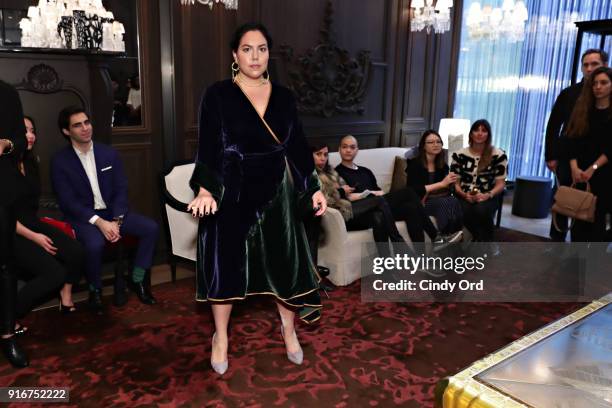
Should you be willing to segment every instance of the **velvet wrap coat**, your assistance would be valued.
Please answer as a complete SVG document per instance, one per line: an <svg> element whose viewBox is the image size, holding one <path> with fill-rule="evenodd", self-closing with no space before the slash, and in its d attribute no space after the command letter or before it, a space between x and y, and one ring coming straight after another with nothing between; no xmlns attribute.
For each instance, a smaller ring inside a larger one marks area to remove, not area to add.
<svg viewBox="0 0 612 408"><path fill-rule="evenodd" d="M262 294L271 295L290 306L298 307L301 320L312 322L320 317L319 278L311 257L302 221L304 217L312 216L312 196L319 188L312 155L308 147L297 113L294 97L288 89L274 83L264 117L280 141L276 141L249 100L236 83L226 80L214 84L206 90L200 104L199 121L199 143L195 169L189 184L197 195L201 186L212 194L218 204L218 212L201 218L198 235L196 280L197 284L196 301L224 301L244 298L248 295Z"/></svg>

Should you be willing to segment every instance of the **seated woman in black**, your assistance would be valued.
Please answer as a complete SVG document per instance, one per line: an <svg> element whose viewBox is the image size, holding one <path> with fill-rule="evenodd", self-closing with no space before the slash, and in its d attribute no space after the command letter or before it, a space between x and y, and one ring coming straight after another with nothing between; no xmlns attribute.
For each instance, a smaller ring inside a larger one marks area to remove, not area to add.
<svg viewBox="0 0 612 408"><path fill-rule="evenodd" d="M493 241L494 226L493 217L499 203L493 198L504 191L507 171L507 157L504 151L492 145L492 136L491 127L488 121L481 119L475 122L471 127L469 135L469 147L461 149L453 154L450 170L458 176L455 186L455 193L460 199L463 212L463 220L465 225L472 234L474 241L489 242Z"/></svg>
<svg viewBox="0 0 612 408"><path fill-rule="evenodd" d="M321 189L327 200L328 206L339 210L343 217L348 231L364 230L372 228L374 240L377 244L377 248L380 256L391 256L387 242L391 241L394 246L396 253L408 253L408 246L397 229L391 210L383 197L372 195L362 199L360 194L354 193L354 189L346 184L336 171L332 169L328 162L329 147L325 144L311 146L316 169L321 185Z"/></svg>
<svg viewBox="0 0 612 408"><path fill-rule="evenodd" d="M426 213L436 219L438 229L444 234L453 233L462 229L462 215L461 206L457 198L451 195L450 187L454 185L457 180L457 175L449 172L449 168L444 156L442 139L436 131L431 129L424 132L419 142L418 149L419 155L409 162L406 169L407 177L407 183L423 200Z"/></svg>
<svg viewBox="0 0 612 408"><path fill-rule="evenodd" d="M576 220L571 230L571 241L576 242L598 242L609 241L606 237L606 214L612 212L612 171L609 163L612 153L612 69L607 67L600 67L591 73L585 81L581 95L577 101L568 125L567 134L570 145L569 154L573 182L578 184L589 183L593 194L597 197L594 223Z"/></svg>
<svg viewBox="0 0 612 408"><path fill-rule="evenodd" d="M34 121L30 117L25 117L26 135L28 143L27 149L19 163L19 169L22 176L19 185L20 191L17 209L17 218L15 246L15 262L20 275L20 279L27 281L26 285L18 292L17 316L23 318L33 307L37 301L57 290L64 284L60 292L60 309L64 314L76 311L71 294L72 285L79 282L84 263L84 252L79 242L70 238L58 229L40 221L37 215L38 205L41 190L39 174L38 159L33 150L36 139L36 133Z"/></svg>

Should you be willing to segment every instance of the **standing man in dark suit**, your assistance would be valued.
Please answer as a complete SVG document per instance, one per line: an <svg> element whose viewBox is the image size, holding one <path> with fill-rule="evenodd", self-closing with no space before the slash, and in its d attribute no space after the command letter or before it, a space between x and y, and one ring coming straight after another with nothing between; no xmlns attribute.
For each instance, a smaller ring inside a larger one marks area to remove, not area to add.
<svg viewBox="0 0 612 408"><path fill-rule="evenodd" d="M135 291L142 303L152 305L156 302L144 280L145 272L151 265L158 233L158 226L154 221L128 209L127 182L118 153L110 146L92 142L93 128L88 115L83 108L73 106L63 109L59 114L58 125L64 137L69 141L70 145L56 153L52 160L51 167L52 182L61 209L75 230L77 238L84 246L86 251L86 269L90 292L89 303L95 314L102 314L101 292L102 288L101 275L102 254L107 241L113 243L121 239L122 234L130 234L138 237L139 241L129 286Z"/></svg>
<svg viewBox="0 0 612 408"><path fill-rule="evenodd" d="M581 93L583 87L584 79L590 75L596 68L608 65L608 55L605 51L598 49L588 49L583 54L581 60L581 71L583 75L583 81L566 88L561 91L554 104L549 118L546 130L545 159L547 166L552 172L556 172L558 178L561 185L572 185L571 173L565 143L565 137L564 133L577 100ZM554 241L564 242L566 237L566 231L558 231L551 223L550 236ZM567 217L556 215L559 228L563 230L567 229Z"/></svg>
<svg viewBox="0 0 612 408"><path fill-rule="evenodd" d="M26 146L25 130L22 107L17 90L0 80L0 337L2 352L13 366L20 368L28 366L29 362L27 357L16 342L15 327L15 318L17 291L17 281L15 271L13 267L13 245L15 234L16 220L13 206L16 200L18 177L17 158L21 156L25 150Z"/></svg>

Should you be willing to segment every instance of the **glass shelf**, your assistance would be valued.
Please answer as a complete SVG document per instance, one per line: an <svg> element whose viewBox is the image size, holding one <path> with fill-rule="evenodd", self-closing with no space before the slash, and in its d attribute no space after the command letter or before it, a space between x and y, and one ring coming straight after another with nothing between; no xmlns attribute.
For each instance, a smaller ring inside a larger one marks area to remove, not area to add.
<svg viewBox="0 0 612 408"><path fill-rule="evenodd" d="M14 47L0 46L0 53L21 53L34 54L57 55L95 56L100 56L121 57L127 59L132 59L137 60L137 57L127 56L125 52L103 51L80 49L66 49L44 48L20 47Z"/></svg>

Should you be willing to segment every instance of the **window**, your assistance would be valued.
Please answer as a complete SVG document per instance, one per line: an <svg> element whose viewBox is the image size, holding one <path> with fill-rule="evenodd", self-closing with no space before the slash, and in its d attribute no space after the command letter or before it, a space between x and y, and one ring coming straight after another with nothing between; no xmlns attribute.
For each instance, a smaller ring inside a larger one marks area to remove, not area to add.
<svg viewBox="0 0 612 408"><path fill-rule="evenodd" d="M612 5L609 0L527 0L526 4L529 11L525 40L517 43L509 43L503 39L495 40L473 40L468 37L466 24L467 13L474 0L466 0L464 4L457 86L454 111L454 117L468 119L472 122L483 117L492 122L493 143L507 152L509 156L508 177L511 181L519 175L550 175L544 161L544 142L546 125L550 111L559 92L571 83L572 59L577 31L574 22L612 18ZM599 48L598 36L584 35L582 51L588 48ZM503 0L482 0L480 4L500 7ZM612 49L612 42L609 37L604 47L609 53Z"/></svg>

